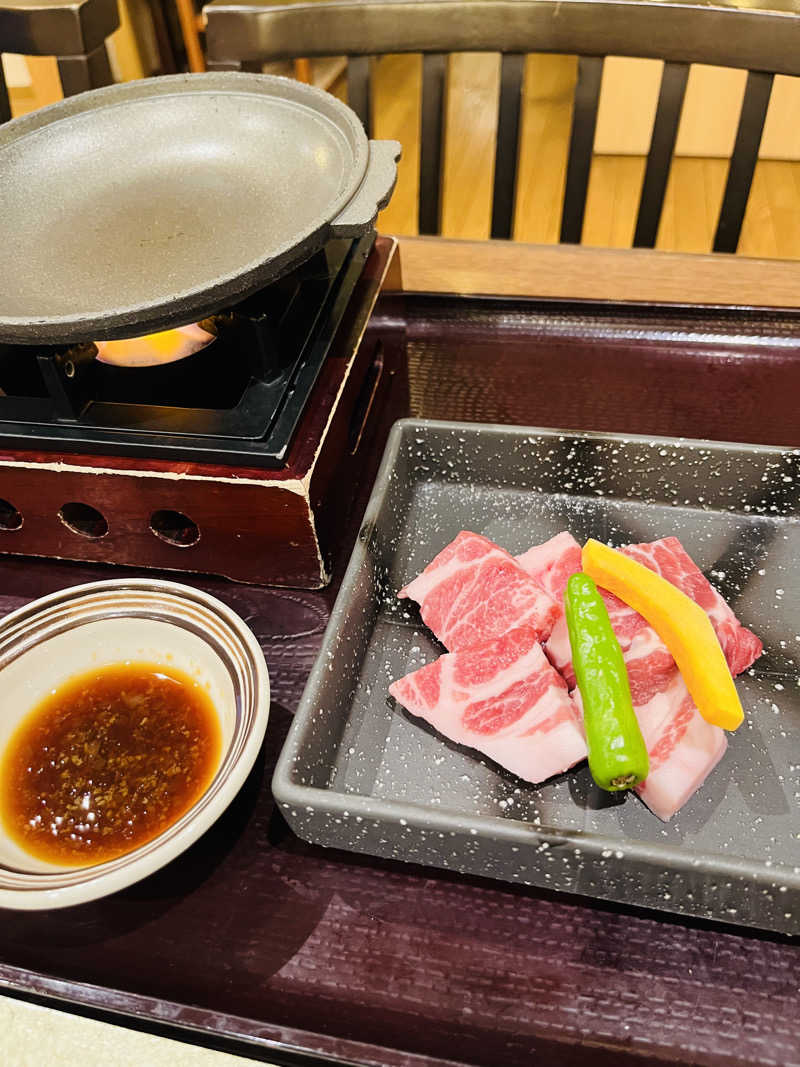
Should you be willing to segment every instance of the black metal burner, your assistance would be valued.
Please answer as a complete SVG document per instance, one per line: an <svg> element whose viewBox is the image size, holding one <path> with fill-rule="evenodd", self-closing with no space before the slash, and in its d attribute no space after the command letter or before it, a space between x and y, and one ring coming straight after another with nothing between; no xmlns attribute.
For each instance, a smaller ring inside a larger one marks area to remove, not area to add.
<svg viewBox="0 0 800 1067"><path fill-rule="evenodd" d="M119 367L98 362L93 344L58 348L0 344L0 443L15 443L69 452L95 452L278 467L283 462L295 429L375 239L374 232L359 239L335 239L290 274L213 317L218 337L199 352L175 362L152 367Z"/></svg>

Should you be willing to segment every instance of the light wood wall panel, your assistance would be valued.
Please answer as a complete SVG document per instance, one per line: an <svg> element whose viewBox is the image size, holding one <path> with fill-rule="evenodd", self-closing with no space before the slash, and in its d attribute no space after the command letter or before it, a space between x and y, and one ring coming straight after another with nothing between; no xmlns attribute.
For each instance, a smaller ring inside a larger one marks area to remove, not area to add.
<svg viewBox="0 0 800 1067"><path fill-rule="evenodd" d="M656 107L663 63L655 60L608 57L605 62L598 112L598 118L595 139L595 151L600 154L615 155L642 155L647 153Z"/></svg>
<svg viewBox="0 0 800 1067"><path fill-rule="evenodd" d="M609 57L605 64L594 150L599 154L616 155L642 155L647 154L663 66L659 61ZM676 147L678 156L728 158L732 149L746 77L745 71L699 65L694 65L691 69ZM779 76L775 80L761 148L761 158L800 160L800 78Z"/></svg>
<svg viewBox="0 0 800 1067"><path fill-rule="evenodd" d="M555 55L532 55L527 57L525 71L518 171L519 175L514 235L517 240L538 243L553 243L558 242L568 154L574 88L577 75L577 58Z"/></svg>
<svg viewBox="0 0 800 1067"><path fill-rule="evenodd" d="M775 78L761 146L761 158L772 159L800 160L800 78L780 76Z"/></svg>
<svg viewBox="0 0 800 1067"><path fill-rule="evenodd" d="M445 129L451 131L469 131L469 136L452 135L447 139L444 163L441 233L446 236L461 235L475 239L489 238L495 146L500 64L500 55L485 54L453 54L448 61ZM459 190L469 190L468 196L459 195Z"/></svg>

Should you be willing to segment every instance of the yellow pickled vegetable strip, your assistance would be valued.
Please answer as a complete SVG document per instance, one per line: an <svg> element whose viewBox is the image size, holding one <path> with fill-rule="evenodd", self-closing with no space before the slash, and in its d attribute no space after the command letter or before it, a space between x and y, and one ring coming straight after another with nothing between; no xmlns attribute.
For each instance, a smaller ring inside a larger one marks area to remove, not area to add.
<svg viewBox="0 0 800 1067"><path fill-rule="evenodd" d="M708 722L727 730L734 730L742 723L744 715L734 682L718 640L708 617L701 607L664 578L621 553L591 538L582 549L582 568L599 586L611 592L645 618L664 643L675 660L691 696L700 713Z"/></svg>

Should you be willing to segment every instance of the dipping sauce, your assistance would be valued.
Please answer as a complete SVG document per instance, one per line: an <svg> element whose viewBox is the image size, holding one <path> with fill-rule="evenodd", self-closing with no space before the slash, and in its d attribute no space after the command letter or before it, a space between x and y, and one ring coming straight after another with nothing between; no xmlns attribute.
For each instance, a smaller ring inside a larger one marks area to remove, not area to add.
<svg viewBox="0 0 800 1067"><path fill-rule="evenodd" d="M101 863L128 852L157 836L193 805L207 788L217 767L221 744L220 721L206 692L183 672L145 663L125 663L76 676L46 697L21 723L10 740L0 766L0 817L13 840L29 854L47 862L79 866Z"/></svg>

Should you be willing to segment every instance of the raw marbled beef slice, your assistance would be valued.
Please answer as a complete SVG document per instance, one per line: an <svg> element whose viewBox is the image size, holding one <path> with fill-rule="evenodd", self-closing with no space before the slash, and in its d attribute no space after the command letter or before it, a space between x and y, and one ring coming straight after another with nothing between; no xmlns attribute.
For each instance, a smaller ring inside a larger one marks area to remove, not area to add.
<svg viewBox="0 0 800 1067"><path fill-rule="evenodd" d="M762 643L753 633L742 626L729 606L707 580L685 551L677 538L671 537L655 542L626 546L620 550L671 582L698 603L708 614L719 640L732 674L736 676L749 667L762 652ZM534 578L545 584L549 573L560 569L566 583L569 574L580 568L575 552L577 545L569 535L561 534L562 559L548 562L548 569L542 570L542 549L555 544L556 538L530 550L517 559ZM611 593L601 590L614 630L625 654L640 632L651 629L645 620ZM556 622L545 646L545 652L572 688L575 683L566 622L562 614ZM564 574L564 569L571 566L575 569Z"/></svg>
<svg viewBox="0 0 800 1067"><path fill-rule="evenodd" d="M559 674L551 666L542 652L535 626L522 625L489 642L440 657L436 661L392 683L389 693L412 714L422 717L450 740L476 749L525 780L537 783L565 770L587 756L580 716Z"/></svg>
<svg viewBox="0 0 800 1067"><path fill-rule="evenodd" d="M532 625L541 641L548 636L559 613L559 605L507 552L484 537L467 531L463 531L439 553L420 575L399 592L398 597L409 597L419 602L422 619L449 651L457 651L492 639L521 624Z"/></svg>
<svg viewBox="0 0 800 1067"><path fill-rule="evenodd" d="M654 542L628 545L622 548L622 552L668 580L698 604L707 613L716 633L732 674L736 676L750 667L763 651L762 643L756 635L741 625L734 612L719 593L705 577L676 537L668 537Z"/></svg>
<svg viewBox="0 0 800 1067"><path fill-rule="evenodd" d="M673 663L672 677L643 704L635 705L636 714L648 751L650 766L648 778L635 789L642 800L662 821L668 821L700 787L720 760L728 747L725 732L704 720L693 703L679 672ZM572 694L576 706L582 711L580 691L576 688Z"/></svg>
<svg viewBox="0 0 800 1067"><path fill-rule="evenodd" d="M636 707L637 717L648 747L650 769L647 779L637 787L638 794L651 810L664 821L668 821L702 785L721 759L727 748L727 739L724 731L706 721L697 710L677 669L673 681L653 697L648 705ZM652 732L647 727L652 705L666 704L669 710L666 715L660 710L655 714L661 725Z"/></svg>
<svg viewBox="0 0 800 1067"><path fill-rule="evenodd" d="M571 575L581 570L581 546L568 531L563 531L541 544L535 545L516 559L520 566L546 590L563 610L563 598L567 582Z"/></svg>
<svg viewBox="0 0 800 1067"><path fill-rule="evenodd" d="M517 562L541 585L554 597L559 606L559 615L544 649L548 657L565 678L570 689L575 686L575 678L571 660L571 651L563 606L563 596L569 576L581 570L581 547L571 534L564 531L540 545L536 545L517 558ZM623 651L628 649L639 631L646 629L652 633L645 620L612 594L600 589L609 614L611 622Z"/></svg>

